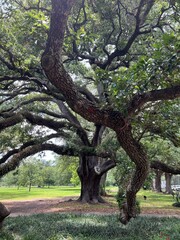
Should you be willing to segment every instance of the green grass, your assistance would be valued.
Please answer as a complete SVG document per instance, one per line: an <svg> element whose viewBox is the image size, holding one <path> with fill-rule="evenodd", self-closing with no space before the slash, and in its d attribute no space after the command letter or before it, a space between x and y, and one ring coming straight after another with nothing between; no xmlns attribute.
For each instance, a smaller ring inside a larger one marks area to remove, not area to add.
<svg viewBox="0 0 180 240"><path fill-rule="evenodd" d="M173 209L178 209L172 206L172 205L175 201L172 196L172 195L162 193L158 193L150 190L142 190L137 193L137 199L140 203L141 208L152 209L160 209L158 210L164 209L168 210ZM109 189L109 194L115 195L117 191L116 190L118 189L113 188L113 190ZM147 198L147 200L144 200L144 196L148 197ZM112 201L114 203L117 201L114 199Z"/></svg>
<svg viewBox="0 0 180 240"><path fill-rule="evenodd" d="M23 188L23 187L18 190L16 187L8 187L10 188L4 187L0 187L0 201L3 200L28 200L42 198L55 198L69 196L78 196L80 192L80 188L78 187L55 187L45 188L47 187L42 188L32 187L31 191L29 193L28 188Z"/></svg>
<svg viewBox="0 0 180 240"><path fill-rule="evenodd" d="M29 216L13 217L8 217L5 221L3 231L0 232L0 240L93 240L117 240L121 239L126 240L168 240L166 239L173 240L180 239L180 234L179 229L180 223L180 219L176 218L165 218L145 217L139 216L138 218L134 219L126 226L119 223L117 215L107 216L95 216L86 214L81 215L69 214L59 214L42 214ZM29 193L27 188L20 188L18 191L17 188L6 188L0 187L0 200L25 200L39 198L52 198L68 196L78 196L81 188L67 187L33 188ZM167 210L168 209L173 209L177 212L176 208L172 206L173 201L172 196L145 190L147 191L141 190L138 194L138 199L141 203L142 208ZM113 187L113 191L108 193L115 195L117 190ZM117 204L115 198L108 198L115 204ZM144 195L148 196L146 202L143 197Z"/></svg>
<svg viewBox="0 0 180 240"><path fill-rule="evenodd" d="M31 191L29 193L28 188L23 188L22 186L19 190L15 187L0 187L0 201L11 200L30 200L34 199L51 198L55 198L73 196L79 196L80 192L80 187L69 187L65 186L57 187L58 186L54 187L46 188L47 187L42 188L32 187ZM139 200L141 208L152 209L175 209L177 209L171 205L176 201L171 197L173 196L161 193L158 193L147 190L141 190L137 195L137 199ZM108 188L108 193L115 196L117 192L117 187L111 187L113 188ZM115 204L117 204L116 199L114 198L107 198L107 200L109 200ZM143 196L145 195L147 196L147 200L145 201Z"/></svg>
<svg viewBox="0 0 180 240"><path fill-rule="evenodd" d="M146 190L141 190L137 195L137 199L140 201L141 205L141 207L150 208L159 208L159 209L163 208L167 209L171 209L173 208L172 205L175 201L172 196L172 195L160 193L158 193ZM144 196L147 196L147 200L144 200Z"/></svg>
<svg viewBox="0 0 180 240"><path fill-rule="evenodd" d="M127 225L125 226L120 223L117 216L101 216L89 215L61 214L42 214L25 217L20 217L12 218L10 217L5 220L3 230L0 234L0 240L93 240L110 240L117 240L121 239L126 240L161 240L166 240L168 239L173 240L180 239L180 235L179 228L180 220L176 218L161 218L139 217L133 220Z"/></svg>

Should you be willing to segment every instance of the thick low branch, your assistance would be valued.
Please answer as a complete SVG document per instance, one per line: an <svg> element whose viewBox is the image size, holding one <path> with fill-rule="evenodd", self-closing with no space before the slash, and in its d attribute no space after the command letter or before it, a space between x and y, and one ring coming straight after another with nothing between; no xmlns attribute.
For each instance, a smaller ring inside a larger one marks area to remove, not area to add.
<svg viewBox="0 0 180 240"><path fill-rule="evenodd" d="M51 134L44 137L42 137L39 139L32 140L24 143L18 148L15 148L9 151L4 155L2 157L0 160L0 164L4 163L10 158L14 155L24 150L25 148L39 144L43 144L45 142L54 138L61 137L65 134L63 133L60 133L56 134Z"/></svg>
<svg viewBox="0 0 180 240"><path fill-rule="evenodd" d="M57 131L61 128L65 127L69 127L73 126L67 123L69 122L62 122L55 121L51 119L46 119L41 117L37 115L35 115L29 112L22 112L18 113L9 113L3 114L3 118L5 119L0 120L0 131L1 131L11 126L13 126L21 122L26 119L28 121L33 125L36 125L45 126L54 130Z"/></svg>
<svg viewBox="0 0 180 240"><path fill-rule="evenodd" d="M101 153L103 152L98 153L96 150L96 149L89 147L84 147L76 149L77 148L72 148L68 146L58 146L54 144L46 143L42 144L38 144L31 146L29 146L25 148L21 151L17 153L11 158L4 163L3 162L0 166L0 177L15 169L20 163L22 160L23 159L27 157L46 150L52 151L60 155L73 156L78 156L82 154L86 154L88 156L92 156L94 155L102 157L109 157L109 153Z"/></svg>
<svg viewBox="0 0 180 240"><path fill-rule="evenodd" d="M180 168L174 168L170 166L169 166L166 164L159 161L152 161L150 165L151 168L160 170L166 173L167 173L176 174L174 175L180 174Z"/></svg>
<svg viewBox="0 0 180 240"><path fill-rule="evenodd" d="M23 121L23 117L22 115L18 113L19 114L14 114L11 116L7 118L1 119L0 122L0 131L1 131L9 127L17 124L18 123L19 123Z"/></svg>
<svg viewBox="0 0 180 240"><path fill-rule="evenodd" d="M1 230L3 221L10 213L10 212L0 201L0 232Z"/></svg>
<svg viewBox="0 0 180 240"><path fill-rule="evenodd" d="M67 148L63 146L60 147L56 145L52 144L36 144L38 145L29 146L24 149L13 156L11 159L0 165L0 176L2 176L9 172L13 170L20 164L21 160L27 157L35 154L42 151L49 150L53 151L59 154L61 153L61 155L71 155L72 153L71 149Z"/></svg>
<svg viewBox="0 0 180 240"><path fill-rule="evenodd" d="M56 131L57 131L61 128L67 127L71 127L72 125L71 126L68 122L58 121L60 122L56 121L55 121L52 119L46 119L37 115L35 115L29 112L23 112L22 114L26 120L28 120L32 125L36 125L45 126Z"/></svg>
<svg viewBox="0 0 180 240"><path fill-rule="evenodd" d="M101 175L102 175L108 171L109 170L115 167L116 166L116 162L113 160L107 160L109 161L105 161L101 167Z"/></svg>

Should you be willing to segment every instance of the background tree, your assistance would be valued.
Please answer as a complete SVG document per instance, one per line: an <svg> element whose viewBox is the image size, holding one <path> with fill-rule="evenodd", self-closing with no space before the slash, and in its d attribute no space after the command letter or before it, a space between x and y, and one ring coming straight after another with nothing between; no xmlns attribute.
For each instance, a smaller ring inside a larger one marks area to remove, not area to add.
<svg viewBox="0 0 180 240"><path fill-rule="evenodd" d="M54 186L56 182L55 173L56 175L56 171L55 167L57 166L53 166L50 164L47 165L47 164L43 167L42 171L43 185L44 186L49 186L47 187Z"/></svg>
<svg viewBox="0 0 180 240"><path fill-rule="evenodd" d="M21 186L27 186L29 190L30 192L31 190L32 185L41 186L42 186L43 182L42 176L41 173L41 168L38 163L34 163L31 161L27 162L24 162L22 167L20 169L19 167L18 180L18 185Z"/></svg>
<svg viewBox="0 0 180 240"><path fill-rule="evenodd" d="M162 191L161 186L161 178L164 173L165 177L166 187L165 192L170 194L172 193L171 184L171 179L174 173L175 175L179 173L180 162L179 159L179 146L177 145L177 141L174 142L176 142L175 147L173 143L168 140L163 139L158 136L153 134L149 137L146 136L144 143L148 150L149 157L153 160L151 165L153 171L154 168L155 176L155 189L158 193ZM155 167L159 164L157 163L160 162L167 166L171 166L174 170L174 171L161 168L161 169Z"/></svg>
<svg viewBox="0 0 180 240"><path fill-rule="evenodd" d="M62 157L57 157L54 164L57 170L56 173L56 182L55 180L56 185L66 185L73 184L77 185L81 182L80 181L78 177L77 171L78 165L79 164L78 157L70 157L64 156ZM76 183L71 182L72 178L78 178L76 182L76 179L74 182ZM71 166L72 164L72 168L71 170Z"/></svg>

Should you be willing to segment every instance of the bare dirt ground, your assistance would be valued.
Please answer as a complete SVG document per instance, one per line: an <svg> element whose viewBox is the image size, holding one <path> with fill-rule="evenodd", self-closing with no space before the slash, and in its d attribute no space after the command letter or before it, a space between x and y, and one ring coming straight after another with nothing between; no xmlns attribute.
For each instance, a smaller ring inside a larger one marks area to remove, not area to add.
<svg viewBox="0 0 180 240"><path fill-rule="evenodd" d="M23 216L42 213L75 213L82 214L80 213L99 214L118 214L119 212L117 205L108 202L103 204L82 204L76 201L76 198L70 197L63 197L65 198L51 199L41 199L25 201L3 201L2 203L9 209L11 213L10 216L12 217L19 216ZM172 217L176 217L180 218L180 209L154 209L150 208L152 209L142 209L141 213L142 215L157 216L161 217L164 216Z"/></svg>
<svg viewBox="0 0 180 240"><path fill-rule="evenodd" d="M114 206L115 205L109 203L99 204L82 204L77 201L76 198L70 197L62 197L64 198L50 199L39 199L35 200L17 201L2 201L3 204L9 209L11 213L10 216L29 215L33 214L57 212L68 213L103 213L107 214L118 213L118 208Z"/></svg>

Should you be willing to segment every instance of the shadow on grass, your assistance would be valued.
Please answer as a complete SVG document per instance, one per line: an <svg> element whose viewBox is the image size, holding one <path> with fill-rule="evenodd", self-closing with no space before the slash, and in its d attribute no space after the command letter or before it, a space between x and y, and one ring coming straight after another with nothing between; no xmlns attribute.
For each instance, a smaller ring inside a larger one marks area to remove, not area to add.
<svg viewBox="0 0 180 240"><path fill-rule="evenodd" d="M2 240L16 240L14 239L23 240L93 240L110 240L117 240L121 239L126 240L139 240L143 239L150 240L154 240L158 239L163 233L173 238L171 239L180 239L179 226L180 220L176 218L161 218L139 217L133 220L126 226L119 223L117 216L104 216L90 215L61 214L41 214L25 217L19 217L13 218L9 217L5 222L3 231L0 238Z"/></svg>

